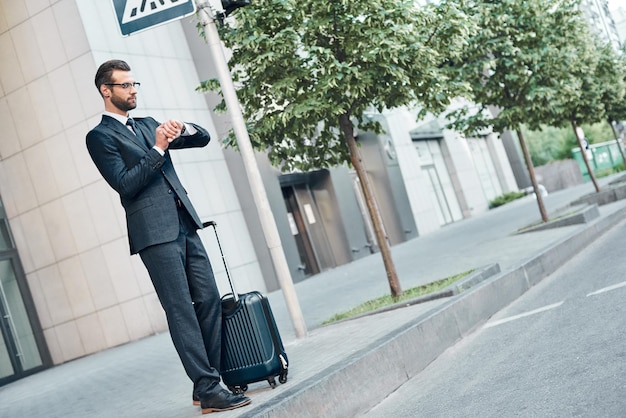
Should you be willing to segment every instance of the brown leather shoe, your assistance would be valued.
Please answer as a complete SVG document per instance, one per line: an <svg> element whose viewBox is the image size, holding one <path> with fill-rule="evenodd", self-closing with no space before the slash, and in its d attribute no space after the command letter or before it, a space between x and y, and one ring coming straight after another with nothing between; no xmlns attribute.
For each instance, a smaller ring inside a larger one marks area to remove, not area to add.
<svg viewBox="0 0 626 418"><path fill-rule="evenodd" d="M251 403L251 399L242 395L235 395L225 389L221 389L220 391L205 399L200 399L200 405L202 410L202 414L207 414L213 412L217 412L230 410L245 406Z"/></svg>

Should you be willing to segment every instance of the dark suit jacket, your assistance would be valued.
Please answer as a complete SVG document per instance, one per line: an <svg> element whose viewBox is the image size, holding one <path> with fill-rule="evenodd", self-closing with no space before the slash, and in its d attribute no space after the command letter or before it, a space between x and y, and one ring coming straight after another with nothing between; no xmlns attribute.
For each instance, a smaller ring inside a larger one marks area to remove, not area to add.
<svg viewBox="0 0 626 418"><path fill-rule="evenodd" d="M169 148L162 157L157 150L151 148L155 142L155 130L160 124L152 118L135 118L137 128L151 144L149 148L142 139L134 135L128 128L112 117L103 114L101 123L86 135L86 145L93 161L108 184L119 193L122 205L125 210L131 255L149 246L175 240L179 233L179 223L175 195L179 198L199 229L202 224L185 191L177 176L169 154L169 150L204 146L208 144L210 137L207 131L199 126L192 124L198 132L193 135L181 136L170 143Z"/></svg>

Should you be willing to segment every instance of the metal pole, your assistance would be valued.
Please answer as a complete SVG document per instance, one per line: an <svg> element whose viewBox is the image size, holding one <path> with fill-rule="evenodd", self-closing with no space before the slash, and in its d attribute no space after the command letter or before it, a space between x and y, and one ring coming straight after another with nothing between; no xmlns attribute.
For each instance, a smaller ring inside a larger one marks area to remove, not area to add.
<svg viewBox="0 0 626 418"><path fill-rule="evenodd" d="M273 214L270 207L243 116L220 40L215 20L207 4L202 5L198 4L201 22L203 26L221 86L228 111L231 117L234 131L241 154L266 241L286 303L295 332L296 338L304 338L307 333L306 325L300 307L293 282L284 253Z"/></svg>

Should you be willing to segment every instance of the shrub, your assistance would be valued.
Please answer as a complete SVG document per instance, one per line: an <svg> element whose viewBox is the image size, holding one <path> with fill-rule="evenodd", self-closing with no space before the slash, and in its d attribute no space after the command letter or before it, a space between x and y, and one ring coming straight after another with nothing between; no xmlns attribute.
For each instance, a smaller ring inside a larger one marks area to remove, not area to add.
<svg viewBox="0 0 626 418"><path fill-rule="evenodd" d="M489 208L494 208L505 204L525 196L525 193L521 191L514 192L509 192L499 196L489 202Z"/></svg>
<svg viewBox="0 0 626 418"><path fill-rule="evenodd" d="M620 163L611 168L603 169L595 171L594 172L594 173L597 179L598 178L605 177L612 174L624 171L624 164L625 163L621 162Z"/></svg>

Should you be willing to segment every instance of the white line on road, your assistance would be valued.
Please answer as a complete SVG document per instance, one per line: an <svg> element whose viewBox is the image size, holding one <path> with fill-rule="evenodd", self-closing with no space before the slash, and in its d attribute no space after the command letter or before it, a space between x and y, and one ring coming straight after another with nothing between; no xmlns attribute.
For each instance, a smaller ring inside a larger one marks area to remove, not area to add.
<svg viewBox="0 0 626 418"><path fill-rule="evenodd" d="M587 294L587 297L599 294L617 289L626 286L626 282L622 282L617 284L600 289L591 293Z"/></svg>
<svg viewBox="0 0 626 418"><path fill-rule="evenodd" d="M562 305L565 302L563 301L557 303L549 305L524 313L513 316L499 320L495 321L489 322L483 326L483 329L492 327L515 320L556 308Z"/></svg>

